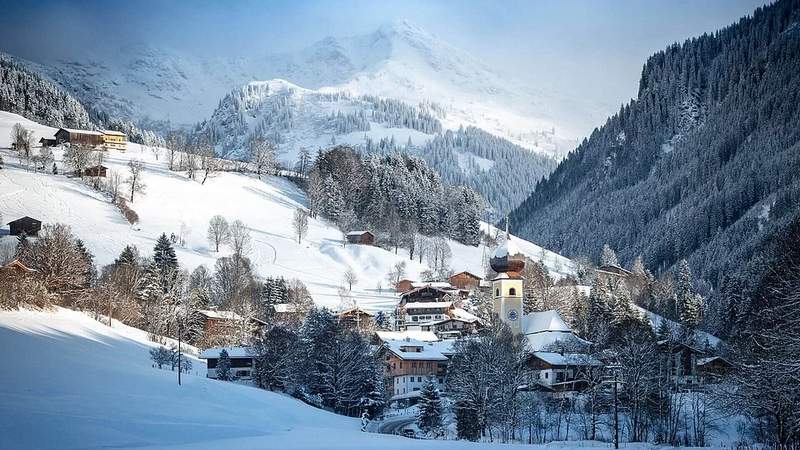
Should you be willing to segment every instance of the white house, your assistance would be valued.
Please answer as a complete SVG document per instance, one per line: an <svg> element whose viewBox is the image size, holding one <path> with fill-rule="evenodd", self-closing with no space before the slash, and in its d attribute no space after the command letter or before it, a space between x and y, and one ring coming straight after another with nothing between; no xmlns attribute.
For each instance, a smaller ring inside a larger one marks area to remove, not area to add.
<svg viewBox="0 0 800 450"><path fill-rule="evenodd" d="M255 366L255 359L253 347L217 347L205 350L200 354L199 358L207 361L207 378L217 379L217 366L222 350L226 350L230 359L231 363L230 375L237 380L251 380Z"/></svg>

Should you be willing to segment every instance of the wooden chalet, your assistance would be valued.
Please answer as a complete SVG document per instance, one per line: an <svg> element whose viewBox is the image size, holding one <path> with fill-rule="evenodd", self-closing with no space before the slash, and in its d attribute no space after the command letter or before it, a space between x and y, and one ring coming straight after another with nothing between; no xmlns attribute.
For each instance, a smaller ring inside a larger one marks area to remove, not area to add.
<svg viewBox="0 0 800 450"><path fill-rule="evenodd" d="M403 279L401 280L395 284L395 291L398 293L403 293L409 291L413 288L412 283L413 285L413 281L408 279Z"/></svg>
<svg viewBox="0 0 800 450"><path fill-rule="evenodd" d="M445 318L420 325L420 330L434 332L439 338L457 338L462 336L476 333L482 326L479 320L475 319L470 319L446 315Z"/></svg>
<svg viewBox="0 0 800 450"><path fill-rule="evenodd" d="M58 142L56 138L48 138L42 137L39 141L41 147L52 147L58 145Z"/></svg>
<svg viewBox="0 0 800 450"><path fill-rule="evenodd" d="M349 329L358 330L371 330L374 328L373 319L373 314L356 307L354 307L337 313L337 319L342 326Z"/></svg>
<svg viewBox="0 0 800 450"><path fill-rule="evenodd" d="M197 312L203 318L203 331L205 335L232 334L241 326L245 319L233 311L207 310L202 310ZM267 323L255 318L249 319L257 332Z"/></svg>
<svg viewBox="0 0 800 450"><path fill-rule="evenodd" d="M95 131L60 128L55 134L55 138L58 144L66 143L87 145L94 146L104 146L104 133Z"/></svg>
<svg viewBox="0 0 800 450"><path fill-rule="evenodd" d="M20 235L24 233L29 236L36 236L41 229L42 221L26 216L8 223L11 235Z"/></svg>
<svg viewBox="0 0 800 450"><path fill-rule="evenodd" d="M400 340L388 340L383 343L381 356L385 362L386 374L389 381L387 386L393 401L399 401L408 405L416 402L423 387L429 378L435 381L440 389L444 389L444 379L449 358L448 353L452 354L451 342L425 342L407 338Z"/></svg>
<svg viewBox="0 0 800 450"><path fill-rule="evenodd" d="M352 244L373 246L375 242L375 238L374 234L368 231L351 231L346 234L346 238L348 243Z"/></svg>
<svg viewBox="0 0 800 450"><path fill-rule="evenodd" d="M659 349L662 355L664 369L672 381L678 385L683 387L690 388L701 384L701 378L698 369L698 361L708 356L704 351L685 343L677 343L669 341L658 341Z"/></svg>
<svg viewBox="0 0 800 450"><path fill-rule="evenodd" d="M37 272L35 269L31 268L26 265L20 260L17 258L15 258L1 266L0 265L0 269L4 271L12 272L19 275L26 275L31 274Z"/></svg>
<svg viewBox="0 0 800 450"><path fill-rule="evenodd" d="M732 363L726 359L720 356L711 356L709 357L699 358L696 363L697 369L703 383L712 383L718 381L732 370Z"/></svg>
<svg viewBox="0 0 800 450"><path fill-rule="evenodd" d="M97 165L95 166L89 167L83 170L83 176L90 177L100 177L104 178L107 176L107 172L108 168L102 165Z"/></svg>
<svg viewBox="0 0 800 450"><path fill-rule="evenodd" d="M456 288L467 291L477 289L480 285L482 277L476 275L466 271L462 271L449 277L448 280L451 285Z"/></svg>
<svg viewBox="0 0 800 450"><path fill-rule="evenodd" d="M604 365L599 361L586 354L574 353L564 353L539 351L531 354L526 364L529 379L528 388L530 390L547 392L556 397L568 397L589 387L588 379L594 379L598 377L588 377L604 370Z"/></svg>
<svg viewBox="0 0 800 450"><path fill-rule="evenodd" d="M458 291L451 288L440 287L428 284L420 287L416 287L408 291L404 292L401 296L400 304L404 305L408 303L421 302L428 302L443 301L444 297L448 295L457 295Z"/></svg>

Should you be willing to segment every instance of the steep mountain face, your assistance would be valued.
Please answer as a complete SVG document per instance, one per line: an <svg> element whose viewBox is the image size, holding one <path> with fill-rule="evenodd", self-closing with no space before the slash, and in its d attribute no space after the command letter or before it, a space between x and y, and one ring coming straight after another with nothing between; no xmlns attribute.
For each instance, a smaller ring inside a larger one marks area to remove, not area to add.
<svg viewBox="0 0 800 450"><path fill-rule="evenodd" d="M87 112L77 100L52 83L11 60L0 55L0 110L16 113L32 120L43 122L55 127L92 127L91 121Z"/></svg>
<svg viewBox="0 0 800 450"><path fill-rule="evenodd" d="M212 115L220 99L232 90L254 80L284 79L309 89L326 88L354 96L371 95L397 99L412 104L436 101L446 114L441 120L445 128L456 129L460 126L476 126L527 148L560 157L572 149L587 123L600 116L597 107L579 99L556 97L534 90L497 73L466 53L443 42L433 35L406 22L383 26L373 33L351 37L328 37L298 52L271 54L261 53L258 49L244 57L217 57L193 54L141 44L125 46L112 56L71 61L54 61L28 64L72 93L91 111L101 112L111 117L134 120L141 127L157 129L194 124Z"/></svg>
<svg viewBox="0 0 800 450"><path fill-rule="evenodd" d="M766 238L783 230L800 211L800 39L800 0L784 0L759 10L731 27L672 46L652 56L643 69L638 97L612 117L561 164L511 216L512 228L522 236L569 256L585 255L596 258L605 242L617 249L623 263L629 264L641 253L649 269L664 271L683 258L688 259L695 274L718 287L725 275L743 272Z"/></svg>

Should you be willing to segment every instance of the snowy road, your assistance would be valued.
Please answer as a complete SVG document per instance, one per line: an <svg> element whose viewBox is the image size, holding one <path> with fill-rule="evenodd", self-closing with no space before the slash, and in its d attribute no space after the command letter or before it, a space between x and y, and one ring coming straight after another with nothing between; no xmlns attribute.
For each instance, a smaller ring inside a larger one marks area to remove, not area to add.
<svg viewBox="0 0 800 450"><path fill-rule="evenodd" d="M415 422L416 417L412 415L404 415L402 416L388 417L383 420L371 422L368 431L375 433L400 435L403 429Z"/></svg>

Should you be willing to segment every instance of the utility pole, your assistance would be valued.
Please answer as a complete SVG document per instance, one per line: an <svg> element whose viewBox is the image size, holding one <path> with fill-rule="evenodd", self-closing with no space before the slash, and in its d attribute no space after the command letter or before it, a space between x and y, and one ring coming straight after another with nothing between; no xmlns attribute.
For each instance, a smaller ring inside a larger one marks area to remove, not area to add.
<svg viewBox="0 0 800 450"><path fill-rule="evenodd" d="M614 448L619 450L619 427L618 404L618 373L615 367L614 372L614 384L613 388L614 392Z"/></svg>
<svg viewBox="0 0 800 450"><path fill-rule="evenodd" d="M178 348L178 385L181 386L181 375L182 369L181 362L182 358L181 351L181 327L180 312L176 316L178 320L177 328Z"/></svg>

